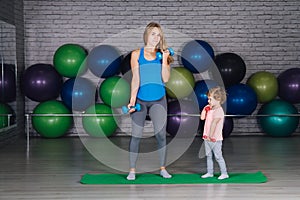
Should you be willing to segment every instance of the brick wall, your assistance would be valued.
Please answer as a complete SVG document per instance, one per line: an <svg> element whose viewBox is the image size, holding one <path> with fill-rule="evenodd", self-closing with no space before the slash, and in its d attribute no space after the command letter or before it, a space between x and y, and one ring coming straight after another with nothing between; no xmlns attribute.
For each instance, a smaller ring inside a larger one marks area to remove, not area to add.
<svg viewBox="0 0 300 200"><path fill-rule="evenodd" d="M172 31L172 37L167 37L169 45L176 48L175 50L180 51L180 45L177 40L176 33L183 35L188 38L205 40L214 48L215 54L230 52L236 53L244 59L247 69L246 76L242 82L245 83L248 77L255 72L265 70L277 75L288 68L299 67L300 53L300 1L296 0L260 0L256 1L240 0L207 0L199 1L195 0L177 1L172 0L158 1L131 1L111 0L107 1L75 0L54 0L50 1L34 0L24 0L25 36L26 43L25 48L25 61L26 67L36 63L51 63L55 50L64 43L74 43L82 45L89 51L95 46L112 38L125 31L135 30L145 26L148 22L153 21L159 22L164 28ZM255 118L235 119L233 134L237 135L252 134L262 134L259 128ZM133 46L127 49L128 41L117 41L121 48L122 53L127 53ZM26 112L31 112L37 103L27 99ZM143 40L135 38L133 42ZM125 121L122 125L128 128ZM177 59L174 65L179 64ZM300 132L298 127L296 133Z"/></svg>

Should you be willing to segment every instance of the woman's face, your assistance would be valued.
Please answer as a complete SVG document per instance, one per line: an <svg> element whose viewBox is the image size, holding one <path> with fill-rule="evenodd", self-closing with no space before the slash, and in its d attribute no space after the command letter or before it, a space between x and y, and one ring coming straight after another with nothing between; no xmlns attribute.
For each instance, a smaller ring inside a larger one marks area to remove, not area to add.
<svg viewBox="0 0 300 200"><path fill-rule="evenodd" d="M159 43L161 39L161 35L160 30L156 27L154 27L149 33L147 41L147 45L152 47L156 47Z"/></svg>

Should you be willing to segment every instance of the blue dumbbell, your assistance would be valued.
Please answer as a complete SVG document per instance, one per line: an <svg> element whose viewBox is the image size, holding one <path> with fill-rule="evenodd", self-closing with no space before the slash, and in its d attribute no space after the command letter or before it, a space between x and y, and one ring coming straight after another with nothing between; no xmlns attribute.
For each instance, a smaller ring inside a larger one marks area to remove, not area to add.
<svg viewBox="0 0 300 200"><path fill-rule="evenodd" d="M157 59L160 60L162 59L162 54L159 50L156 54ZM174 54L174 50L173 49L169 47L170 48L166 48L169 50L171 56L175 55Z"/></svg>
<svg viewBox="0 0 300 200"><path fill-rule="evenodd" d="M136 106L131 106L130 109L128 107L126 106L122 106L122 110L123 114L127 114L129 111L131 109L135 109L135 111L140 111L141 109L141 105L139 104L134 105Z"/></svg>

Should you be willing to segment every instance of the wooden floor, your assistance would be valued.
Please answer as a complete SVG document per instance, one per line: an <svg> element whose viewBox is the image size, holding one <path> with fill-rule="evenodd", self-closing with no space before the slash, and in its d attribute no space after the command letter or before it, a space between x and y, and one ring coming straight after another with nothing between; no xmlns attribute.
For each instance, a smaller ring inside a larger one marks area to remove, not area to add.
<svg viewBox="0 0 300 200"><path fill-rule="evenodd" d="M274 138L259 136L245 137L228 137L224 142L224 155L229 172L254 172L260 170L268 177L268 182L261 184L238 184L160 185L83 185L79 183L81 176L87 172L98 173L109 173L114 171L100 163L90 155L82 144L80 139L75 137L70 138L50 139L31 138L29 148L27 148L25 139L0 148L0 199L28 199L32 200L55 199L170 199L215 199L226 199L230 200L237 199L300 199L300 137L296 136L289 138ZM172 173L204 173L206 165L205 159L198 159L197 155L202 139L196 138L191 146L181 158L167 168ZM128 144L128 137L115 137L114 140L125 145L125 149ZM156 141L148 137L144 145L153 145Z"/></svg>

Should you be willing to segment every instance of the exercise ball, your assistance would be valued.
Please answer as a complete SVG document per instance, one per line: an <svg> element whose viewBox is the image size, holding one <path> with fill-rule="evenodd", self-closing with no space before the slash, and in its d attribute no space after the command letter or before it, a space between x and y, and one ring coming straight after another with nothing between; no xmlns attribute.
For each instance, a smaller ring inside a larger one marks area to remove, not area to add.
<svg viewBox="0 0 300 200"><path fill-rule="evenodd" d="M81 77L76 77L78 78L71 78L69 79L63 84L61 92L61 97L64 104L71 110L82 111L86 110L89 106L95 103L97 95L96 94L96 86L89 80L85 78Z"/></svg>
<svg viewBox="0 0 300 200"><path fill-rule="evenodd" d="M258 100L258 102L263 103L264 103L268 102L272 100L277 96L278 92L278 82L276 76L269 72L263 71L259 71L261 72L257 72L251 75L247 81L247 85L249 85L255 92L257 96Z"/></svg>
<svg viewBox="0 0 300 200"><path fill-rule="evenodd" d="M197 132L199 124L199 116L182 116L187 114L192 115L199 115L199 111L197 108L197 103L187 100L176 100L168 103L168 108L167 106L168 111L167 124L167 131L171 136L186 137L194 137Z"/></svg>
<svg viewBox="0 0 300 200"><path fill-rule="evenodd" d="M181 55L181 59L183 66L190 70L193 73L200 73L205 71L211 67L212 66L214 66L214 60L213 62L214 56L214 51L212 47L206 41L200 40L193 40L187 43L186 43L182 50Z"/></svg>
<svg viewBox="0 0 300 200"><path fill-rule="evenodd" d="M12 118L13 116L10 117L10 124L9 123L9 119L8 115L13 115L13 111L11 107L8 104L4 103L0 103L0 129L8 126L8 125L12 124Z"/></svg>
<svg viewBox="0 0 300 200"><path fill-rule="evenodd" d="M24 75L23 73L22 80L23 92L25 96L34 101L40 102L50 100L56 99L59 95L63 82L62 76L58 73L52 65L48 64L34 64L25 70Z"/></svg>
<svg viewBox="0 0 300 200"><path fill-rule="evenodd" d="M258 114L263 115L275 115L273 116L264 116L258 117L258 121L260 125L260 126L265 133L271 136L278 137L286 137L292 135L293 132L297 129L299 122L299 116L281 116L279 115L284 115L297 114L298 112L296 107L290 103L286 101L278 99L277 99L263 105L259 111Z"/></svg>
<svg viewBox="0 0 300 200"><path fill-rule="evenodd" d="M222 133L223 134L223 138L228 138L232 132L234 127L234 125L233 118L231 117L225 117L224 122Z"/></svg>
<svg viewBox="0 0 300 200"><path fill-rule="evenodd" d="M236 115L249 115L256 109L257 105L257 98L256 94L252 88L250 86L243 84L240 83L229 87L227 90L228 97L227 98L227 114Z"/></svg>
<svg viewBox="0 0 300 200"><path fill-rule="evenodd" d="M167 95L172 98L175 98L180 99L186 97L192 93L195 85L195 80L193 74L187 69L183 67L173 67L175 68L171 68L170 78L168 82L167 82L165 86L166 86Z"/></svg>
<svg viewBox="0 0 300 200"><path fill-rule="evenodd" d="M32 123L33 127L42 137L49 138L57 138L62 136L66 134L67 130L68 131L72 124L72 117L70 116L32 116ZM38 114L71 114L69 110L62 102L55 100L49 100L51 101L46 101L38 104L34 109L33 111L33 115Z"/></svg>
<svg viewBox="0 0 300 200"><path fill-rule="evenodd" d="M279 73L278 79L279 89L278 96L282 99L291 103L294 104L300 103L300 68L292 68L284 71L280 74Z"/></svg>
<svg viewBox="0 0 300 200"><path fill-rule="evenodd" d="M87 68L85 64L85 60L87 55L87 51L82 47L80 45L74 44L64 44L57 49L53 57L53 62L54 66L56 69L62 76L72 78L82 74L85 72Z"/></svg>
<svg viewBox="0 0 300 200"><path fill-rule="evenodd" d="M3 65L0 69L0 101L6 103L12 102L16 100L16 81L14 69L14 65L8 64L3 64Z"/></svg>
<svg viewBox="0 0 300 200"><path fill-rule="evenodd" d="M215 63L218 69L218 73L220 73L221 77L223 80L225 86L228 87L232 85L237 84L241 82L245 76L246 72L246 66L243 60L239 55L232 53L224 53L217 55L215 58ZM217 77L217 74L213 73L212 75Z"/></svg>
<svg viewBox="0 0 300 200"><path fill-rule="evenodd" d="M122 78L126 79L129 83L131 82L132 78L131 63L130 65L131 57L131 52L129 53L125 56L123 58L121 62L121 66L120 69L123 76Z"/></svg>
<svg viewBox="0 0 300 200"><path fill-rule="evenodd" d="M96 137L108 137L114 134L117 128L117 124L113 116L85 116L82 118L83 126L83 127L87 133L91 136ZM90 106L85 112L85 114L95 114L93 115L99 114L103 114L108 115L113 114L113 113L112 109L108 106L104 104L100 103L96 103L96 104Z"/></svg>
<svg viewBox="0 0 300 200"><path fill-rule="evenodd" d="M119 72L122 59L120 52L114 47L109 45L100 45L96 47L92 49L92 50L87 57L87 64L92 73L98 77L105 78L115 75Z"/></svg>
<svg viewBox="0 0 300 200"><path fill-rule="evenodd" d="M104 103L114 108L123 106L128 104L129 103L130 95L131 95L130 90L130 84L124 79L118 76L114 76L106 79L102 82L99 88L99 91L100 97Z"/></svg>
<svg viewBox="0 0 300 200"><path fill-rule="evenodd" d="M200 112L208 103L208 100L207 93L211 88L216 86L218 85L215 81L211 80L200 80L195 83L194 92L197 98L198 106L199 104L199 108Z"/></svg>

